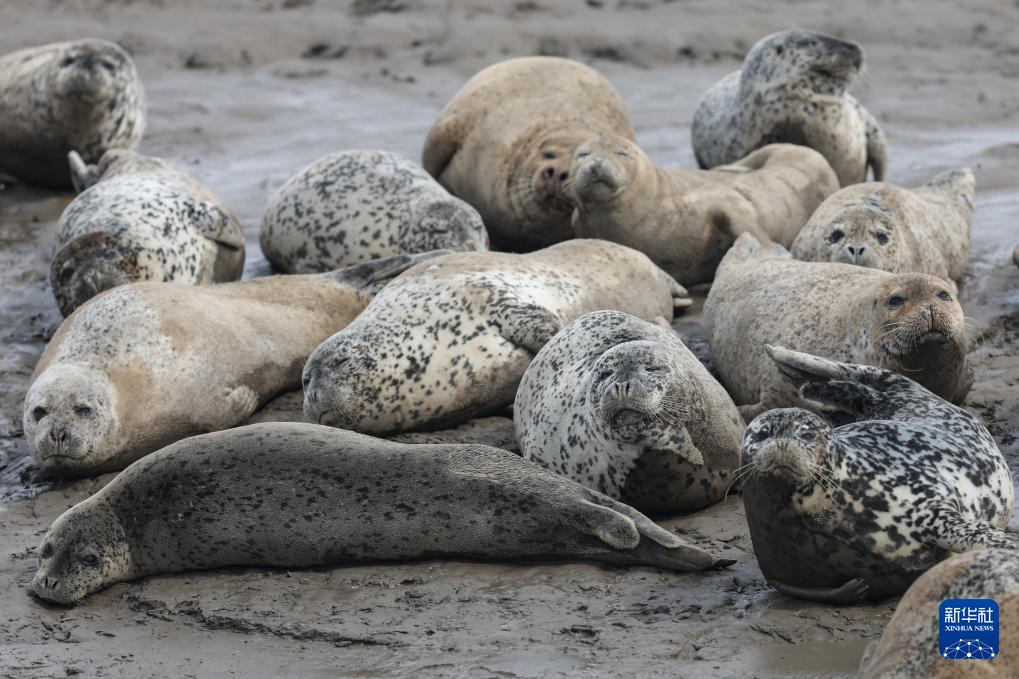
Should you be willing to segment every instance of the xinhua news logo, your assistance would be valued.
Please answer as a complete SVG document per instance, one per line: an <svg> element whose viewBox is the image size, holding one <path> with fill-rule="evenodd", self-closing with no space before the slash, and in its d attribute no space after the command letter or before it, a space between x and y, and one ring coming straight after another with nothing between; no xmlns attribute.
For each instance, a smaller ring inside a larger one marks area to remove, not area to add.
<svg viewBox="0 0 1019 679"><path fill-rule="evenodd" d="M993 659L999 652L999 608L997 603L990 599L952 599L941 602L939 612L940 622L939 643L942 656L949 659Z"/></svg>

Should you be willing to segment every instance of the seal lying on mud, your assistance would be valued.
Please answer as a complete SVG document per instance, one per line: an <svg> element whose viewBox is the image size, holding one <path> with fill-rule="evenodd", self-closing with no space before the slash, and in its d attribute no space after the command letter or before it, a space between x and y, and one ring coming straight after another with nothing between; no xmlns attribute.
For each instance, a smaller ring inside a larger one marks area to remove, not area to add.
<svg viewBox="0 0 1019 679"><path fill-rule="evenodd" d="M67 164L67 153L76 150L87 163L97 163L106 151L114 148L133 149L138 145L145 127L145 102L143 89L131 57L116 44L102 40L87 39L58 43L15 51L0 58L0 170L29 183L56 188L70 188L72 184Z"/></svg>
<svg viewBox="0 0 1019 679"><path fill-rule="evenodd" d="M869 647L861 664L861 676L867 679L1010 679L1019 676L1019 552L999 549L976 550L955 556L937 565L913 583L898 605L879 642ZM947 650L939 646L940 603L949 599L990 599L998 603L999 613L993 620L999 631L999 654L990 659L967 659L963 662L943 657Z"/></svg>
<svg viewBox="0 0 1019 679"><path fill-rule="evenodd" d="M311 421L366 433L389 434L421 428L439 429L457 426L471 418L493 413L511 404L521 378L533 357L564 325L591 311L614 308L645 319L672 318L674 306L686 307L692 302L684 289L640 252L604 240L572 240L526 255L490 252L455 253L414 267L389 284L351 325L319 346L304 369L305 413Z"/></svg>
<svg viewBox="0 0 1019 679"><path fill-rule="evenodd" d="M698 102L692 125L693 148L700 166L706 168L733 162L766 144L782 142L806 145L818 151L829 161L842 186L866 181L868 166L877 182L885 177L887 165L887 142L875 118L845 90L860 70L863 62L863 51L857 43L811 32L785 31L762 38L748 53L740 70L729 74L705 93Z"/></svg>
<svg viewBox="0 0 1019 679"><path fill-rule="evenodd" d="M707 171L658 168L635 143L619 137L602 137L578 146L570 170L570 192L576 206L572 224L579 237L604 238L642 251L684 286L711 281L721 258L741 233L750 233L763 242L774 241L788 247L819 204L839 188L838 180L827 161L813 149L789 144L768 145L734 164Z"/></svg>
<svg viewBox="0 0 1019 679"><path fill-rule="evenodd" d="M968 348L962 309L950 291L952 283L933 276L918 274L897 274L845 264L798 261L778 245L763 246L751 236L744 233L722 261L704 305L704 330L722 381L740 408L746 420L768 408L796 405L795 396L763 349L766 344L777 344L838 360L879 366L907 375L940 396L956 402L965 397L973 381L966 357Z"/></svg>
<svg viewBox="0 0 1019 679"><path fill-rule="evenodd" d="M119 469L142 456L183 437L238 425L276 394L297 388L305 360L321 342L353 320L372 298L365 289L431 255L383 259L327 274L271 277L220 285L196 286L144 283L121 286L84 305L63 323L39 360L25 399L23 421L29 448L44 471L59 475L84 475Z"/></svg>
<svg viewBox="0 0 1019 679"><path fill-rule="evenodd" d="M523 457L587 486L648 512L695 511L721 500L731 484L744 424L731 398L671 329L620 312L598 311L583 316L563 329L539 352L526 371L516 395L514 415L518 443Z"/></svg>
<svg viewBox="0 0 1019 679"><path fill-rule="evenodd" d="M277 271L288 273L311 273L322 272L386 256L446 249L454 251L488 250L488 237L480 216L473 207L451 195L420 167L397 154L374 150L350 150L327 155L302 169L278 189L269 202L262 221L259 236L262 250Z"/></svg>
<svg viewBox="0 0 1019 679"><path fill-rule="evenodd" d="M839 262L871 267L897 273L915 272L931 274L947 280L958 281L962 276L970 258L970 231L975 202L975 179L969 168L937 174L927 185L911 190L885 183L864 183L842 189L823 202L796 238L791 248L792 255L802 260Z"/></svg>
<svg viewBox="0 0 1019 679"><path fill-rule="evenodd" d="M245 260L243 232L233 215L223 205L222 200L184 171L168 161L116 149L106 153L97 165L87 166L74 151L69 157L76 188L81 192L65 209L58 225L57 250L52 263L50 279L59 308L65 317L86 301L103 291L126 283L149 280L194 283L226 282L240 278Z"/></svg>
<svg viewBox="0 0 1019 679"><path fill-rule="evenodd" d="M451 558L520 561L588 560L621 565L652 566L675 571L693 571L728 565L659 526L634 509L538 467L504 450L474 445L413 445L397 443L312 424L270 423L203 435L176 443L132 465L98 493L59 516L45 536L32 588L39 597L64 605L78 604L89 594L114 583L155 574L238 565L254 565L292 568L356 562Z"/></svg>
<svg viewBox="0 0 1019 679"><path fill-rule="evenodd" d="M913 580L950 553L985 547L1019 548L1019 538L1004 531L1013 513L1014 491L1008 465L987 429L977 417L945 401L898 373L867 366L842 363L770 346L768 352L788 382L810 406L844 425L834 428L817 415L802 409L777 409L761 414L748 425L741 449L741 469L748 477L743 486L744 503L754 549L763 574L774 587L791 596L832 603L847 603L901 593Z"/></svg>
<svg viewBox="0 0 1019 679"><path fill-rule="evenodd" d="M573 206L566 193L569 167L575 147L590 138L608 134L634 139L634 132L624 103L617 91L598 72L576 61L551 57L525 57L500 62L477 73L449 102L427 136L423 154L423 167L452 193L478 208L494 244L499 249L525 250L543 247L573 237L570 221Z"/></svg>

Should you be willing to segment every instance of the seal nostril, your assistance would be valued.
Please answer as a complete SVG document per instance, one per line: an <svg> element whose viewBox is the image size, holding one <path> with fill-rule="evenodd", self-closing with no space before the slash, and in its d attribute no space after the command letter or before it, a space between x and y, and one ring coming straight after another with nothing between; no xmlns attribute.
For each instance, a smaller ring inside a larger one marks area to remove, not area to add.
<svg viewBox="0 0 1019 679"><path fill-rule="evenodd" d="M556 171L554 167L549 167L545 169L544 173L545 177L549 178L550 179L554 177Z"/></svg>
<svg viewBox="0 0 1019 679"><path fill-rule="evenodd" d="M565 181L568 177L568 172L562 172L559 176L559 180L561 181Z"/></svg>

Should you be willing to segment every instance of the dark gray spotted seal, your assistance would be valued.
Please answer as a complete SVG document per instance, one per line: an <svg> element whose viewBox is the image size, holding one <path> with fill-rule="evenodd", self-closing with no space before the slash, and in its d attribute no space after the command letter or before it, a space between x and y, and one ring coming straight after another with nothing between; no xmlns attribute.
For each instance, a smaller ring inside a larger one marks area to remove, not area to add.
<svg viewBox="0 0 1019 679"><path fill-rule="evenodd" d="M231 281L240 278L245 260L244 237L239 224L220 198L178 167L165 160L128 151L108 151L96 165L86 166L76 152L69 155L76 188L81 192L65 209L58 225L57 250L52 263L50 280L57 302L64 316L98 293L128 282L151 281L202 283Z"/></svg>
<svg viewBox="0 0 1019 679"><path fill-rule="evenodd" d="M442 429L456 426L470 419L495 412L511 404L521 378L533 357L566 323L597 309L618 309L643 318L672 317L674 307L686 307L692 302L685 290L638 251L604 241L576 239L525 255L493 252L455 253L414 267L387 285L351 325L322 344L310 358L304 370L305 414L311 421L378 435L421 429Z"/></svg>
<svg viewBox="0 0 1019 679"><path fill-rule="evenodd" d="M43 472L60 476L80 476L121 469L138 458L187 436L237 426L277 394L298 388L305 360L320 343L347 325L369 304L374 288L433 253L385 258L324 274L265 277L218 285L196 286L150 282L122 285L89 301L64 321L40 358L24 401L23 426L29 448Z"/></svg>
<svg viewBox="0 0 1019 679"><path fill-rule="evenodd" d="M104 40L86 39L25 49L0 56L0 170L28 183L57 188L70 188L72 184L67 164L67 153L76 150L87 163L96 163L110 148L133 149L138 145L145 127L145 100L142 86L132 58L116 44Z"/></svg>
<svg viewBox="0 0 1019 679"><path fill-rule="evenodd" d="M846 89L863 65L863 52L859 44L821 34L801 31L785 31L762 38L748 53L740 70L730 74L710 88L698 101L692 125L693 148L700 167L707 168L734 162L766 144L782 142L806 145L820 152L832 166L842 186L865 181L869 166L877 182L885 177L887 165L887 143L877 121Z"/></svg>
<svg viewBox="0 0 1019 679"><path fill-rule="evenodd" d="M260 228L260 247L276 270L285 273L313 273L326 271L381 257L443 249L454 251L488 250L488 237L480 216L474 208L450 194L418 165L396 154L378 150L350 150L327 155L304 168L282 186L269 201Z"/></svg>
<svg viewBox="0 0 1019 679"><path fill-rule="evenodd" d="M675 571L693 571L728 565L659 526L634 509L538 467L504 450L475 445L413 445L396 443L314 424L271 422L182 440L132 465L98 493L65 512L54 523L42 542L33 588L38 597L65 605L79 604L89 594L114 583L150 575L233 565L253 565L292 568L360 562L447 558L522 561L589 560L621 565L652 566Z"/></svg>
<svg viewBox="0 0 1019 679"><path fill-rule="evenodd" d="M1013 679L1019 675L1019 551L986 548L954 556L934 567L914 582L899 603L880 640L869 648L861 664L861 676L866 679ZM999 653L993 659L946 659L943 654L948 651L939 645L939 611L941 602L949 599L992 599L999 605L999 616L993 619L999 630Z"/></svg>
<svg viewBox="0 0 1019 679"><path fill-rule="evenodd" d="M833 603L846 603L902 593L916 578L950 553L985 547L1018 548L1019 539L1004 530L1013 514L1014 490L1008 465L989 432L977 417L944 401L906 377L874 367L842 363L770 346L769 354L805 402L840 426L833 427L816 414L800 409L774 409L756 417L747 427L741 451L744 503L754 549L763 574L774 587L791 596Z"/></svg>
<svg viewBox="0 0 1019 679"><path fill-rule="evenodd" d="M585 315L564 328L537 354L523 377L513 405L517 441L523 456L583 485L624 501L643 511L655 513L698 510L721 500L733 480L744 423L728 394L670 328L615 311L598 311Z"/></svg>

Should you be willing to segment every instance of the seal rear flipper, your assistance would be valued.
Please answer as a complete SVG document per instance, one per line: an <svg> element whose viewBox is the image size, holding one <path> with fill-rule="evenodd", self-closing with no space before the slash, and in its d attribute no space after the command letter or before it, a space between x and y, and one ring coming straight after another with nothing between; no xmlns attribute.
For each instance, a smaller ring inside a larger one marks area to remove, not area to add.
<svg viewBox="0 0 1019 679"><path fill-rule="evenodd" d="M562 324L558 317L546 308L531 303L515 303L504 299L501 305L493 307L490 313L491 320L498 327L500 335L509 342L536 355L561 329Z"/></svg>
<svg viewBox="0 0 1019 679"><path fill-rule="evenodd" d="M869 586L863 579L855 578L836 588L813 588L794 586L775 580L769 580L769 584L781 593L794 598L840 605L856 603L864 601L869 596Z"/></svg>
<svg viewBox="0 0 1019 679"><path fill-rule="evenodd" d="M243 250L245 244L243 234L232 216L210 201L202 201L193 208L193 224L205 238L230 248Z"/></svg>
<svg viewBox="0 0 1019 679"><path fill-rule="evenodd" d="M365 290L375 294L391 280L421 262L450 254L452 250L440 249L421 253L389 256L338 269L321 274L325 278L359 289Z"/></svg>

